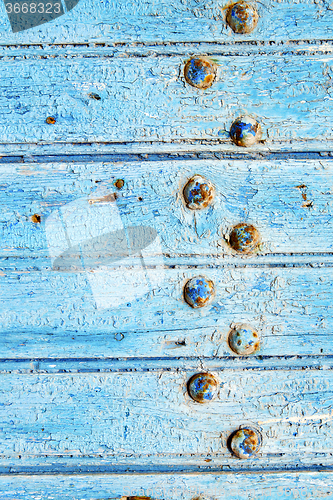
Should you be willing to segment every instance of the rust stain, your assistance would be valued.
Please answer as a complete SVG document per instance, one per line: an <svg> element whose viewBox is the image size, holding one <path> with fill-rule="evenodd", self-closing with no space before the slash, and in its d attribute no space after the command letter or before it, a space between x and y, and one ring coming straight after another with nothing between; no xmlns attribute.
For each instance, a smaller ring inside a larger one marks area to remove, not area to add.
<svg viewBox="0 0 333 500"><path fill-rule="evenodd" d="M251 5L243 1L239 1L229 6L226 15L226 20L228 24L235 33L241 34L245 34L249 33L254 30L257 25L259 17L258 13L255 8Z"/></svg>
<svg viewBox="0 0 333 500"><path fill-rule="evenodd" d="M109 194L99 198L89 199L89 204L101 203L108 202L112 202L116 201L117 197L117 193L112 193L110 194Z"/></svg>
<svg viewBox="0 0 333 500"><path fill-rule="evenodd" d="M244 223L238 223L231 231L229 239L229 243L233 250L240 252L246 253L250 252L254 250L258 244L260 240L260 236L258 231L253 225Z"/></svg>
<svg viewBox="0 0 333 500"><path fill-rule="evenodd" d="M301 185L296 186L296 188L302 191L301 194L303 201L304 201L301 206L303 207L301 208L309 208L313 206L313 201L309 200L308 200L306 191L307 187L305 184L301 184Z"/></svg>
<svg viewBox="0 0 333 500"><path fill-rule="evenodd" d="M41 221L41 216L37 214L33 214L35 215L32 215L31 219L33 223L40 223Z"/></svg>
<svg viewBox="0 0 333 500"><path fill-rule="evenodd" d="M126 500L152 500L152 498L151 497L141 496L131 496L129 497L125 497Z"/></svg>
<svg viewBox="0 0 333 500"><path fill-rule="evenodd" d="M203 177L199 175L194 175L186 184L183 190L183 194L187 207L193 210L206 208L207 206L211 204L214 198L215 192L213 185Z"/></svg>
<svg viewBox="0 0 333 500"><path fill-rule="evenodd" d="M202 89L206 89L210 87L214 81L216 77L216 64L208 58L201 56L202 57L192 58L186 62L184 69L184 76L187 83L194 87Z"/></svg>
<svg viewBox="0 0 333 500"><path fill-rule="evenodd" d="M208 373L199 373L191 377L187 384L187 389L190 396L193 400L199 403L206 403L214 399L218 389L218 382L212 374Z"/></svg>

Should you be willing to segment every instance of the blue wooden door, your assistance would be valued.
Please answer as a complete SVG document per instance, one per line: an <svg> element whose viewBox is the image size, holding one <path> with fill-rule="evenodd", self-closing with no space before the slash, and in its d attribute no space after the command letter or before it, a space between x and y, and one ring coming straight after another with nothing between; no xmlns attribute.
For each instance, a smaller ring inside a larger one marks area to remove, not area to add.
<svg viewBox="0 0 333 500"><path fill-rule="evenodd" d="M122 499L185 500L333 498L332 453L333 378L332 373L332 233L333 221L332 138L332 5L323 0L240 2L188 0L131 0L34 3L30 1L1 5L0 154L1 259L0 268L1 298L0 318L1 370L0 499L9 500L99 500Z"/></svg>

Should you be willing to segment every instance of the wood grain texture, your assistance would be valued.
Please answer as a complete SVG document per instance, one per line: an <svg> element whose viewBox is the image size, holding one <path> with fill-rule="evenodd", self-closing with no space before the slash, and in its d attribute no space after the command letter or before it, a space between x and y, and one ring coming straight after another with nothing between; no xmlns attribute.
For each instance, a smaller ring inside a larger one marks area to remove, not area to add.
<svg viewBox="0 0 333 500"><path fill-rule="evenodd" d="M326 472L295 472L297 473L253 474L240 474L230 473L193 475L195 474L179 475L172 474L154 475L145 474L117 475L91 475L75 476L71 475L47 476L6 476L0 477L0 484L3 500L74 500L118 500L125 495L141 495L150 496L152 500L193 500L200 495L200 499L205 500L272 500L277 498L284 500L324 498L329 500L333 498L332 490L333 486L332 473Z"/></svg>
<svg viewBox="0 0 333 500"><path fill-rule="evenodd" d="M63 245L63 250L80 241L118 229L119 216L125 227L143 226L153 228L158 234L161 246L145 257L149 260L161 254L165 257L164 262L167 266L171 257L192 256L192 261L183 261L191 265L198 264L205 258L205 263L259 264L268 261L269 254L319 254L332 253L333 189L331 160L294 160L270 161L259 157L255 160L218 160L138 161L47 163L2 164L0 170L0 209L1 213L0 236L0 257L32 257L37 267L45 268L45 261L37 261L56 255L55 247ZM216 193L214 202L207 210L195 211L186 208L182 195L183 189L189 178L198 173L214 183ZM244 221L255 225L261 234L261 244L254 256L239 258L232 252L227 242L232 226ZM30 260L16 263L19 271L32 266ZM113 182L120 177L125 183L121 190L117 190ZM41 216L41 224L33 223L31 218L35 213ZM60 216L66 218L65 223L59 220Z"/></svg>
<svg viewBox="0 0 333 500"><path fill-rule="evenodd" d="M281 0L266 0L257 4L260 17L257 29L249 35L235 35L224 21L226 7L231 3L224 0L213 1L175 0L171 2L167 0L117 0L112 2L88 0L81 0L74 10L52 22L20 33L12 34L3 3L0 10L1 18L0 32L2 44L63 43L81 43L92 42L96 43L133 42L161 42L190 41L197 42L210 41L227 42L257 40L272 40L277 41L305 39L331 39L332 5L329 0Z"/></svg>
<svg viewBox="0 0 333 500"><path fill-rule="evenodd" d="M40 58L6 60L2 73L0 99L2 111L0 118L0 135L2 144L89 143L116 143L212 141L235 151L240 149L229 140L229 130L233 121L243 114L254 115L263 126L263 142L249 149L257 151L286 150L293 148L315 151L329 148L333 137L331 122L332 114L329 104L331 97L332 55L285 56L252 54L232 57L221 54L213 56L218 65L218 80L209 90L199 91L185 84L182 72L183 64L190 55L134 58L121 56L114 58L96 57L58 58L38 59ZM88 97L92 91L102 96L99 102ZM56 123L51 125L44 122L49 115L55 117Z"/></svg>
<svg viewBox="0 0 333 500"><path fill-rule="evenodd" d="M280 356L289 355L323 355L331 353L332 331L332 269L273 268L217 269L182 269L167 269L162 281L148 288L141 294L144 276L140 269L131 272L123 269L109 275L99 293L99 300L102 294L104 307L96 307L96 298L85 273L74 274L37 271L11 272L1 277L2 302L1 321L1 354L3 358L76 358L107 357L234 356L227 343L228 334L233 323L248 323L258 330L262 340L260 355ZM183 287L187 279L200 274L206 276L214 281L216 289L215 297L211 304L199 310L192 309L183 299ZM115 292L110 291L115 284L119 287ZM100 288L103 284L98 279L97 283ZM119 299L118 306L112 305Z"/></svg>
<svg viewBox="0 0 333 500"><path fill-rule="evenodd" d="M58 163L1 165L2 248L1 277L2 310L0 314L2 336L0 341L2 358L62 358L106 357L233 356L226 342L232 323L246 322L258 329L262 338L261 355L273 356L329 354L331 342L332 191L331 162L327 160L289 161L187 161L182 162ZM116 192L119 197L116 201L118 213L125 226L148 226L157 231L161 243L144 254L144 261L136 256L109 262L110 247L102 247L98 267L89 266L89 262L71 272L69 260L63 270L52 269L55 258L73 244L114 229L114 202L107 200ZM200 213L186 209L180 193L188 178L199 172L213 182L217 191L214 206ZM243 258L232 254L224 238L232 226L244 220L254 223L262 234L262 247L256 255ZM183 288L187 279L202 274L212 279L216 287L216 295L211 305L199 311L191 309L183 300ZM113 183L116 178L124 178L124 189L117 191ZM41 223L32 223L31 215L40 213ZM67 238L63 237L63 227L67 228ZM66 222L60 224L59 213Z"/></svg>
<svg viewBox="0 0 333 500"><path fill-rule="evenodd" d="M218 397L208 404L195 403L187 394L186 384L193 372L182 371L117 373L1 375L1 417L0 452L2 466L42 466L54 464L71 467L95 465L130 466L172 466L212 468L226 465L229 470L271 468L320 467L331 464L331 446L333 393L332 389L333 371L325 370L270 371L254 370L231 371L227 370L212 372L219 382ZM232 456L227 447L227 440L231 433L243 425L255 426L263 436L262 448L255 458L242 461Z"/></svg>
<svg viewBox="0 0 333 500"><path fill-rule="evenodd" d="M329 159L266 161L260 155L273 152L319 152L331 149L333 135L331 123L332 76L331 3L327 0L268 0L259 4L259 27L249 36L234 35L225 25L226 1L176 0L131 0L110 2L82 0L74 10L55 21L13 36L1 3L0 42L1 77L0 155L16 154L21 164L4 164L0 171L0 283L1 287L0 338L0 496L6 500L31 499L117 500L126 495L148 495L157 499L284 498L332 498L332 476L322 468L331 469L333 384L331 347L332 317L332 167ZM35 164L29 154L133 153L215 151L239 155L241 150L230 142L228 132L233 119L248 113L260 120L264 133L262 142L249 150L253 159L145 162L120 159L114 162L61 161ZM212 208L196 214L185 208L181 194L185 181L196 172L208 177L218 191ZM181 71L185 61L195 54L210 56L218 64L218 81L203 93L186 85ZM256 459L243 462L233 457L226 446L229 435L241 425L253 425L263 434L263 445ZM233 323L246 322L258 329L262 344L257 356L237 359L228 347L227 336ZM255 255L245 258L233 254L227 242L231 226L245 220L258 226L263 240ZM207 406L195 404L186 393L186 382L192 374L210 370L220 382L218 397ZM186 280L201 273L215 282L215 295L209 307L193 311L182 299ZM141 228L135 235L141 251L126 258L120 244L129 227ZM119 243L118 260L111 259L109 247ZM158 237L148 246L143 226ZM117 177L126 181L120 192L112 184ZM55 116L55 125L45 124L46 116ZM116 238L96 239L118 230ZM90 99L91 92L100 95L100 100ZM72 256L79 247L80 259Z"/></svg>

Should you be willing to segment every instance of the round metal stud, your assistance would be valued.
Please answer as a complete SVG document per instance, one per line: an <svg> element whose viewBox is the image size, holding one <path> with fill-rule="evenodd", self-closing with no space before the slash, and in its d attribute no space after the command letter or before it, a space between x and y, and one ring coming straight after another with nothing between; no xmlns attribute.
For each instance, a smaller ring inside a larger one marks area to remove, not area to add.
<svg viewBox="0 0 333 500"><path fill-rule="evenodd" d="M56 123L56 119L54 117L50 116L48 116L45 121L46 121L47 124L52 124L52 125Z"/></svg>
<svg viewBox="0 0 333 500"><path fill-rule="evenodd" d="M184 197L187 207L193 210L199 210L207 207L212 201L214 197L214 188L212 184L201 176L199 175L194 175L188 182L185 186L183 192Z"/></svg>
<svg viewBox="0 0 333 500"><path fill-rule="evenodd" d="M118 179L114 182L114 186L115 185L117 189L122 189L124 185L125 184L123 179Z"/></svg>
<svg viewBox="0 0 333 500"><path fill-rule="evenodd" d="M240 34L246 34L252 32L257 25L259 16L257 10L251 5L245 2L237 2L229 8L227 13L226 20L228 24L235 33Z"/></svg>
<svg viewBox="0 0 333 500"><path fill-rule="evenodd" d="M233 123L230 129L230 136L232 140L237 146L246 147L251 146L260 140L262 133L260 124L253 118L249 116L245 115L236 119Z"/></svg>
<svg viewBox="0 0 333 500"><path fill-rule="evenodd" d="M206 403L211 401L216 395L218 388L218 383L214 376L208 373L198 373L191 377L187 385L188 392L192 399L197 402L202 403Z"/></svg>
<svg viewBox="0 0 333 500"><path fill-rule="evenodd" d="M230 442L230 446L232 451L238 458L243 459L253 458L258 451L261 445L261 438L260 434L256 431L252 429L248 428L244 428L237 431L231 436Z"/></svg>
<svg viewBox="0 0 333 500"><path fill-rule="evenodd" d="M32 222L35 223L40 223L41 221L41 216L38 214L33 214L31 217Z"/></svg>
<svg viewBox="0 0 333 500"><path fill-rule="evenodd" d="M184 70L184 74L186 82L190 84L191 86L202 89L206 89L210 87L213 83L216 77L216 65L211 61L207 58L203 57L198 57L196 58L191 58L185 65Z"/></svg>
<svg viewBox="0 0 333 500"><path fill-rule="evenodd" d="M248 253L254 250L258 244L260 240L260 236L258 231L253 225L245 223L240 223L233 227L229 237L229 242L232 249L238 252L244 253Z"/></svg>
<svg viewBox="0 0 333 500"><path fill-rule="evenodd" d="M205 277L201 276L197 276L197 277L190 279L186 284L184 288L184 297L186 301L191 307L195 308L199 308L205 306L210 300L214 294L214 286L213 282Z"/></svg>
<svg viewBox="0 0 333 500"><path fill-rule="evenodd" d="M230 347L236 354L241 355L249 355L253 353L258 350L259 346L259 337L257 332L250 326L245 324L235 326L229 333L228 342Z"/></svg>

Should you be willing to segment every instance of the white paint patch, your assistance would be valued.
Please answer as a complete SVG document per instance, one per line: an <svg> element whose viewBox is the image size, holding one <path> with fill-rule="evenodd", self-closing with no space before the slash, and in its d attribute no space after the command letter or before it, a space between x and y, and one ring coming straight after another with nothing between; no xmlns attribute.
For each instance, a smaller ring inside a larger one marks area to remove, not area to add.
<svg viewBox="0 0 333 500"><path fill-rule="evenodd" d="M85 197L74 201L54 211L46 220L45 228L52 264L59 263L59 257L63 257L64 272L80 272L82 268L86 270L88 280L98 309L115 308L128 303L158 289L164 278L164 265L160 238L157 233L152 242L145 234L145 230L154 229L147 226L135 226L135 220L130 227L136 229L141 246L135 254L130 251L135 241L130 240L115 201L96 203L97 198L90 199ZM149 258L154 256L154 267L149 269ZM96 266L92 268L84 263L88 260L95 262ZM117 259L113 255L124 255ZM152 221L144 221L151 225ZM106 239L100 239L104 234ZM112 233L116 236L112 240ZM108 265L108 259L112 265Z"/></svg>

